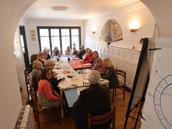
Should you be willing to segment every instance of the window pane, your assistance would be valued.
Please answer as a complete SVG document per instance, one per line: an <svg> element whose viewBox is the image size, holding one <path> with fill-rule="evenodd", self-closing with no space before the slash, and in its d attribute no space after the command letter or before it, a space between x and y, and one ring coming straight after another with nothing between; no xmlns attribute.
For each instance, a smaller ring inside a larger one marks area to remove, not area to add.
<svg viewBox="0 0 172 129"><path fill-rule="evenodd" d="M24 41L23 40L23 35L20 35L21 46L22 48L22 52L25 53Z"/></svg>
<svg viewBox="0 0 172 129"><path fill-rule="evenodd" d="M70 46L70 41L69 37L62 37L62 53L65 54L65 50L67 49L67 46Z"/></svg>
<svg viewBox="0 0 172 129"><path fill-rule="evenodd" d="M51 29L51 36L59 36L59 29Z"/></svg>
<svg viewBox="0 0 172 129"><path fill-rule="evenodd" d="M79 36L72 36L72 48L75 46L78 51L79 49ZM74 46L74 44L75 44L75 45Z"/></svg>
<svg viewBox="0 0 172 129"><path fill-rule="evenodd" d="M52 49L53 51L55 47L58 47L59 51L61 50L60 45L60 38L58 37L51 37L52 43Z"/></svg>
<svg viewBox="0 0 172 129"><path fill-rule="evenodd" d="M79 29L71 29L71 33L73 37L74 35L77 36L79 35Z"/></svg>
<svg viewBox="0 0 172 129"><path fill-rule="evenodd" d="M69 36L69 29L61 29L61 32L62 36Z"/></svg>
<svg viewBox="0 0 172 129"><path fill-rule="evenodd" d="M41 43L41 51L43 51L45 49L50 49L49 37L40 37Z"/></svg>
<svg viewBox="0 0 172 129"><path fill-rule="evenodd" d="M49 36L48 29L39 29L40 31L40 36Z"/></svg>

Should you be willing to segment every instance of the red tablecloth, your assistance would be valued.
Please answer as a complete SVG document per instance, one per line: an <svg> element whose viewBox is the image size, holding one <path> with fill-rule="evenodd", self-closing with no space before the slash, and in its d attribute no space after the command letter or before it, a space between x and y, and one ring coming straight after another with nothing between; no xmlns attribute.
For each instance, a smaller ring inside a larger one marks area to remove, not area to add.
<svg viewBox="0 0 172 129"><path fill-rule="evenodd" d="M80 60L73 60L68 62L71 66L72 68L76 70L77 69L83 69L88 68L92 68L92 65L81 64Z"/></svg>

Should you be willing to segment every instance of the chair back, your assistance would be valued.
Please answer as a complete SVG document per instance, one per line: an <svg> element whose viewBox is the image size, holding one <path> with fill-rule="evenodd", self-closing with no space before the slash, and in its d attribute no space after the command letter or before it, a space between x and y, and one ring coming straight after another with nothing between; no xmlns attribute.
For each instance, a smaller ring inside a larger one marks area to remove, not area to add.
<svg viewBox="0 0 172 129"><path fill-rule="evenodd" d="M126 87L125 89L126 83L126 71L120 70L116 68L116 72L119 82L119 86L115 89L115 94L113 90L113 98L112 102L114 102L114 93L115 95L119 95L123 94L123 100L125 100L125 93ZM117 92L117 88L121 89L123 92L118 94L116 92Z"/></svg>
<svg viewBox="0 0 172 129"><path fill-rule="evenodd" d="M100 125L108 123L110 120L112 124L112 129L115 129L115 124L116 110L115 106L113 106L113 109L109 112L105 114L101 115L93 116L91 116L90 112L88 115L88 129L91 129L91 126L94 125Z"/></svg>
<svg viewBox="0 0 172 129"><path fill-rule="evenodd" d="M116 72L119 82L119 86L126 86L126 71L120 70L116 68Z"/></svg>
<svg viewBox="0 0 172 129"><path fill-rule="evenodd" d="M38 90L38 81L36 77L34 75L33 77L31 73L30 76L30 80L31 90L35 92L39 91Z"/></svg>
<svg viewBox="0 0 172 129"><path fill-rule="evenodd" d="M36 92L33 91L33 92L30 91L31 98L33 109L35 121L37 122L38 129L40 129L40 123L39 116L38 105L37 96Z"/></svg>
<svg viewBox="0 0 172 129"><path fill-rule="evenodd" d="M29 92L30 88L30 84L29 79L30 72L29 68L27 68L24 70L25 80L26 88L28 96L28 101L30 98Z"/></svg>

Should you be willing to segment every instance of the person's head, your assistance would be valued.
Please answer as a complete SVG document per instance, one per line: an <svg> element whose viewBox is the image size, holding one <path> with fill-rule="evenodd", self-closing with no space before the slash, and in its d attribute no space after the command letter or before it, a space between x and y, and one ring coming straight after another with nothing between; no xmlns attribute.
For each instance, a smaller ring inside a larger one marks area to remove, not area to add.
<svg viewBox="0 0 172 129"><path fill-rule="evenodd" d="M53 70L55 66L55 62L51 60L47 60L44 65L46 66L44 67L48 67L52 70Z"/></svg>
<svg viewBox="0 0 172 129"><path fill-rule="evenodd" d="M86 52L88 55L89 49L89 48L86 48Z"/></svg>
<svg viewBox="0 0 172 129"><path fill-rule="evenodd" d="M73 47L73 51L76 51L76 49L77 48Z"/></svg>
<svg viewBox="0 0 172 129"><path fill-rule="evenodd" d="M49 53L48 54L48 49L44 49L43 51L44 55L44 58L47 58L47 56Z"/></svg>
<svg viewBox="0 0 172 129"><path fill-rule="evenodd" d="M33 69L36 69L41 70L42 66L41 62L39 60L35 60L34 62L33 60Z"/></svg>
<svg viewBox="0 0 172 129"><path fill-rule="evenodd" d="M93 53L91 49L89 49L88 52L89 55L92 55Z"/></svg>
<svg viewBox="0 0 172 129"><path fill-rule="evenodd" d="M81 48L81 50L84 50L84 45L82 45Z"/></svg>
<svg viewBox="0 0 172 129"><path fill-rule="evenodd" d="M47 55L48 53L49 55L49 53L48 49L45 49L44 48L43 53Z"/></svg>
<svg viewBox="0 0 172 129"><path fill-rule="evenodd" d="M50 80L52 77L51 69L49 68L44 68L41 73L41 79Z"/></svg>
<svg viewBox="0 0 172 129"><path fill-rule="evenodd" d="M97 64L102 65L103 63L102 59L101 58L97 58L96 61Z"/></svg>
<svg viewBox="0 0 172 129"><path fill-rule="evenodd" d="M103 61L106 67L110 67L114 65L113 64L110 58L105 58L104 61Z"/></svg>
<svg viewBox="0 0 172 129"><path fill-rule="evenodd" d="M98 58L99 56L97 51L94 51L93 54L93 58Z"/></svg>
<svg viewBox="0 0 172 129"><path fill-rule="evenodd" d="M88 79L91 85L92 84L99 84L101 77L99 72L95 70L92 70L90 74L89 73L89 78Z"/></svg>
<svg viewBox="0 0 172 129"><path fill-rule="evenodd" d="M58 47L54 47L54 51L58 50Z"/></svg>
<svg viewBox="0 0 172 129"><path fill-rule="evenodd" d="M39 54L38 54L40 59L44 59L45 57L43 52L39 52Z"/></svg>
<svg viewBox="0 0 172 129"><path fill-rule="evenodd" d="M70 47L68 45L67 50L68 51L70 51Z"/></svg>
<svg viewBox="0 0 172 129"><path fill-rule="evenodd" d="M39 60L39 58L38 54L32 54L31 57L31 63L33 63L33 61L38 60Z"/></svg>

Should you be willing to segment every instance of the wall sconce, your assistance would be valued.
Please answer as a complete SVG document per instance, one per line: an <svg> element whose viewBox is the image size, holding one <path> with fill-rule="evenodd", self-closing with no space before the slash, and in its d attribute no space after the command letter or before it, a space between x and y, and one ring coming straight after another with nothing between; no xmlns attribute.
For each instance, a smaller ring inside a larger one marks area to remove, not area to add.
<svg viewBox="0 0 172 129"><path fill-rule="evenodd" d="M92 26L91 30L92 34L95 34L97 30L96 26L94 26L96 25Z"/></svg>
<svg viewBox="0 0 172 129"><path fill-rule="evenodd" d="M139 28L139 21L135 19L136 20L132 20L129 25L129 28L131 32L136 32Z"/></svg>

